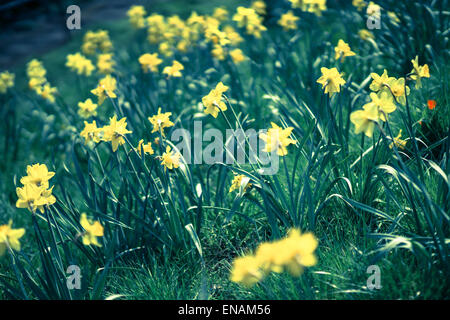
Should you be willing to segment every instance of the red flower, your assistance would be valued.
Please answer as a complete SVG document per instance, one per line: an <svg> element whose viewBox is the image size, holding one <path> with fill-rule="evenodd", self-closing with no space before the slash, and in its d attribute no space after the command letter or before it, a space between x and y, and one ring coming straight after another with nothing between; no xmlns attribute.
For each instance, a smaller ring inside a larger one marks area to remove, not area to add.
<svg viewBox="0 0 450 320"><path fill-rule="evenodd" d="M427 103L429 109L432 110L436 107L436 101L434 100L428 100Z"/></svg>

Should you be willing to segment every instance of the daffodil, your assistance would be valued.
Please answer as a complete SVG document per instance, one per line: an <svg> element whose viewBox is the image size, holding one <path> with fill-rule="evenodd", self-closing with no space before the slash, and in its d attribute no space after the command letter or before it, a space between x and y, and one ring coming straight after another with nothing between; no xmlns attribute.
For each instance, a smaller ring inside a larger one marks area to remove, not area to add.
<svg viewBox="0 0 450 320"><path fill-rule="evenodd" d="M110 53L102 53L98 55L97 60L97 67L99 72L106 75L111 74L114 70L115 63L113 59L113 55Z"/></svg>
<svg viewBox="0 0 450 320"><path fill-rule="evenodd" d="M139 62L144 72L150 72L148 71L154 72L158 72L158 65L162 63L162 59L159 59L157 53L151 54L147 53L142 55L139 58Z"/></svg>
<svg viewBox="0 0 450 320"><path fill-rule="evenodd" d="M213 44L213 48L211 51L212 56L217 59L217 60L222 61L225 59L225 52L224 48L220 45L219 44L215 44L214 46Z"/></svg>
<svg viewBox="0 0 450 320"><path fill-rule="evenodd" d="M318 244L317 238L310 232L302 234L299 229L291 229L285 238L271 242L260 243L254 255L250 254L242 257L236 258L233 262L231 273L231 281L241 283L249 288L260 281L271 272L280 273L285 270L294 276L300 276L303 272L304 268L314 266L317 262L317 258L315 254Z"/></svg>
<svg viewBox="0 0 450 320"><path fill-rule="evenodd" d="M247 34L255 36L257 38L261 38L261 32L266 31L266 27L262 23L262 18L258 14L253 8L247 8L239 6L236 13L232 19L237 22L239 28L245 28Z"/></svg>
<svg viewBox="0 0 450 320"><path fill-rule="evenodd" d="M46 165L37 163L33 165L28 165L26 171L28 175L23 177L19 180L23 185L32 184L38 187L44 186L42 187L48 188L49 184L49 180L55 175L55 172L49 171Z"/></svg>
<svg viewBox="0 0 450 320"><path fill-rule="evenodd" d="M228 16L228 10L222 7L219 7L215 8L213 13L213 17L222 22L226 20L227 20Z"/></svg>
<svg viewBox="0 0 450 320"><path fill-rule="evenodd" d="M278 156L284 156L288 154L287 148L290 144L294 144L297 142L290 138L291 134L293 130L293 127L289 127L285 129L283 129L272 122L272 128L269 128L267 134L263 133L260 134L260 138L265 142L265 148L262 150L266 152L270 152L277 151Z"/></svg>
<svg viewBox="0 0 450 320"><path fill-rule="evenodd" d="M55 197L51 193L52 189L48 190L43 186L39 187L34 184L27 184L22 187L15 188L18 198L16 205L17 208L25 208L29 210L34 213L39 209L43 214L44 210L44 206L54 204L56 201Z"/></svg>
<svg viewBox="0 0 450 320"><path fill-rule="evenodd" d="M260 0L257 0L252 2L251 7L253 9L260 15L265 15L266 13L266 4L264 1Z"/></svg>
<svg viewBox="0 0 450 320"><path fill-rule="evenodd" d="M166 57L170 57L173 55L174 51L172 44L167 41L165 41L160 43L158 49L161 54ZM163 70L163 74L165 69L166 70L168 71L174 69L172 70L176 70L176 68L170 67L169 66L164 69ZM166 69L167 68L169 69Z"/></svg>
<svg viewBox="0 0 450 320"><path fill-rule="evenodd" d="M97 111L96 110L98 106L97 104L93 103L93 101L89 98L83 102L79 102L78 105L79 109L78 110L78 114L83 118L88 118L92 116L96 116L97 115Z"/></svg>
<svg viewBox="0 0 450 320"><path fill-rule="evenodd" d="M36 89L37 94L39 95L43 98L53 103L54 101L55 103L55 93L57 93L57 88L53 87L48 83L46 83L46 84Z"/></svg>
<svg viewBox="0 0 450 320"><path fill-rule="evenodd" d="M0 92L1 94L5 94L9 88L13 87L14 86L14 82L15 76L14 74L7 71L0 73Z"/></svg>
<svg viewBox="0 0 450 320"><path fill-rule="evenodd" d="M21 251L21 245L18 239L22 238L25 233L25 228L13 229L12 226L12 220L10 220L8 224L0 226L0 258L5 254L7 248L10 248L16 251Z"/></svg>
<svg viewBox="0 0 450 320"><path fill-rule="evenodd" d="M134 5L130 7L131 8L127 11L127 15L129 18L129 20L133 27L137 29L145 27L145 19L146 11L144 7L140 5Z"/></svg>
<svg viewBox="0 0 450 320"><path fill-rule="evenodd" d="M282 28L283 26L284 31L295 30L297 29L297 22L299 19L299 17L295 16L292 10L289 10L287 13L283 14L279 20L278 19L278 23Z"/></svg>
<svg viewBox="0 0 450 320"><path fill-rule="evenodd" d="M245 60L245 56L242 51L241 49L237 48L230 51L229 54L232 60L235 64L238 64L244 61Z"/></svg>
<svg viewBox="0 0 450 320"><path fill-rule="evenodd" d="M361 29L358 33L358 35L361 39L365 41L374 40L375 38L375 37L372 32L369 31L365 29Z"/></svg>
<svg viewBox="0 0 450 320"><path fill-rule="evenodd" d="M341 62L344 62L345 57L354 56L356 55L356 53L352 51L349 45L341 39L338 41L338 45L334 48L335 52L335 58L336 60L340 59Z"/></svg>
<svg viewBox="0 0 450 320"><path fill-rule="evenodd" d="M406 103L406 96L410 94L410 90L408 86L405 86L405 80L404 78L394 79L396 78L392 78L388 80L387 84L390 90L390 91L395 98L397 102L403 105L407 104Z"/></svg>
<svg viewBox="0 0 450 320"><path fill-rule="evenodd" d="M291 229L287 238L281 241L278 247L279 251L276 257L275 262L276 265L282 265L291 275L299 277L302 274L304 267L309 267L313 266L317 263L317 259L314 253L318 245L318 242L315 236L311 233L301 234L299 230L295 229Z"/></svg>
<svg viewBox="0 0 450 320"><path fill-rule="evenodd" d="M357 8L358 11L360 11L368 4L363 0L352 0L352 5Z"/></svg>
<svg viewBox="0 0 450 320"><path fill-rule="evenodd" d="M238 46L241 42L245 41L244 40L238 32L230 25L228 25L223 28L223 32L225 33L226 38L232 46Z"/></svg>
<svg viewBox="0 0 450 320"><path fill-rule="evenodd" d="M109 37L108 31L104 30L99 30L95 31L90 31L86 32L83 38L82 50L84 54L89 55L94 55L99 51L105 53L110 52L113 47L112 43Z"/></svg>
<svg viewBox="0 0 450 320"><path fill-rule="evenodd" d="M322 67L321 70L322 76L316 81L320 84L322 84L322 88L325 88L325 94L328 94L327 93L331 96L336 92L340 92L340 86L345 84L346 82L342 77L342 75L338 72L337 68L333 68L329 69L325 67Z"/></svg>
<svg viewBox="0 0 450 320"><path fill-rule="evenodd" d="M379 113L378 108L374 103L361 110L354 111L350 115L350 120L355 126L355 133L358 134L364 132L367 137L372 137L375 126L375 122L379 120Z"/></svg>
<svg viewBox="0 0 450 320"><path fill-rule="evenodd" d="M146 144L142 143L145 141L142 139L141 139L138 144L137 148L136 149L140 156L142 156L142 151L140 150L143 150L143 153L146 154L148 154L147 153L151 155L154 154L154 149L153 151L152 146L150 142L149 142Z"/></svg>
<svg viewBox="0 0 450 320"><path fill-rule="evenodd" d="M84 232L82 236L82 241L85 246L94 245L99 247L103 246L98 242L98 237L102 237L104 234L104 229L102 225L101 225L99 221L94 221L94 222L88 219L86 214L82 212L80 220L80 224L84 230Z"/></svg>
<svg viewBox="0 0 450 320"><path fill-rule="evenodd" d="M384 69L383 73L381 76L376 73L371 73L370 76L371 76L373 80L370 85L370 90L377 92L388 86L389 82L393 80L395 80L395 78L391 77L389 77L386 69Z"/></svg>
<svg viewBox="0 0 450 320"><path fill-rule="evenodd" d="M168 77L181 77L182 75L180 71L181 71L185 68L184 67L181 63L176 60L174 60L172 66L166 66L163 70L162 74L167 74Z"/></svg>
<svg viewBox="0 0 450 320"><path fill-rule="evenodd" d="M373 92L370 95L371 101L363 106L364 109L371 109L373 105L374 106L378 109L379 113L379 117L382 121L386 121L386 115L395 111L396 110L396 106L393 99L391 94L385 91L381 91L381 92L377 94Z"/></svg>
<svg viewBox="0 0 450 320"><path fill-rule="evenodd" d="M390 143L389 148L391 148L391 150L394 146L394 143L397 148L399 148L404 149L408 141L401 139L402 130L399 130L399 132L397 136L392 140L394 141Z"/></svg>
<svg viewBox="0 0 450 320"><path fill-rule="evenodd" d="M229 189L229 193L233 192L235 190L240 190L241 188L242 187L244 191L250 187L251 185L249 182L249 178L244 175L235 175L232 181L232 183Z"/></svg>
<svg viewBox="0 0 450 320"><path fill-rule="evenodd" d="M113 153L114 151L115 153L119 145L123 145L125 142L124 138L125 134L133 133L126 128L127 125L126 116L117 121L117 117L115 114L110 120L110 124L102 128L104 134L102 139L105 141L111 141Z"/></svg>
<svg viewBox="0 0 450 320"><path fill-rule="evenodd" d="M317 16L321 16L322 11L326 10L326 0L288 0L291 2L292 8L298 8L302 10L303 11L310 12L316 14Z"/></svg>
<svg viewBox="0 0 450 320"><path fill-rule="evenodd" d="M217 118L219 111L226 111L227 109L226 104L222 100L222 94L228 90L228 86L226 86L221 82L219 82L214 89L211 90L208 95L204 96L202 99L202 103L205 108L204 112L211 115L215 118Z"/></svg>
<svg viewBox="0 0 450 320"><path fill-rule="evenodd" d="M86 121L84 121L84 123L85 127L79 135L85 139L85 144L87 144L92 141L96 143L100 142L101 139L100 136L101 129L97 127L96 122L94 119L91 124Z"/></svg>
<svg viewBox="0 0 450 320"><path fill-rule="evenodd" d="M106 75L105 77L100 80L98 86L90 92L98 97L98 105L101 105L107 97L114 98L118 97L117 96L115 92L117 86L117 82L115 78L114 78L110 75Z"/></svg>
<svg viewBox="0 0 450 320"><path fill-rule="evenodd" d="M413 64L413 68L411 72L411 79L415 80L416 82L416 89L421 88L422 84L421 83L421 79L424 78L428 78L430 77L428 64L426 64L422 66L419 65L418 56L413 60L411 60L412 64Z"/></svg>
<svg viewBox="0 0 450 320"><path fill-rule="evenodd" d="M171 170L179 167L180 163L181 154L175 151L171 151L171 147L167 144L166 151L160 158L161 158L161 164L166 168L164 169L169 169Z"/></svg>
<svg viewBox="0 0 450 320"><path fill-rule="evenodd" d="M164 137L164 128L170 127L174 125L174 123L170 120L170 116L173 114L170 112L162 113L160 108L158 108L158 113L148 118L149 122L153 125L152 133L156 132L160 132Z"/></svg>
<svg viewBox="0 0 450 320"><path fill-rule="evenodd" d="M73 71L77 72L77 74L81 75L90 76L95 69L95 67L90 60L78 52L78 53L73 54L69 54L67 57L66 66L70 68Z"/></svg>
<svg viewBox="0 0 450 320"><path fill-rule="evenodd" d="M260 281L265 276L262 270L259 262L257 258L253 256L244 256L242 257L236 258L233 262L231 273L230 280L237 283L242 283L245 287L250 287Z"/></svg>
<svg viewBox="0 0 450 320"><path fill-rule="evenodd" d="M34 59L29 62L28 62L26 71L29 78L41 78L39 79L45 78L46 74L46 71L41 61L37 60L38 59Z"/></svg>

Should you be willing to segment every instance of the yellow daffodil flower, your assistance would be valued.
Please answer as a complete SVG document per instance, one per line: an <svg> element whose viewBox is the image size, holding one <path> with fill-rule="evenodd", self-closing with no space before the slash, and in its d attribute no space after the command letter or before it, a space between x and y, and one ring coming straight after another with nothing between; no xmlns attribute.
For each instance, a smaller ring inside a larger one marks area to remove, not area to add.
<svg viewBox="0 0 450 320"><path fill-rule="evenodd" d="M321 70L322 76L316 81L320 84L322 84L322 88L325 88L325 92L323 93L327 94L328 93L331 97L334 93L339 92L340 92L340 86L345 84L346 82L342 77L342 75L338 72L337 68L333 68L329 69L325 67L322 67Z"/></svg>
<svg viewBox="0 0 450 320"><path fill-rule="evenodd" d="M158 65L162 63L163 61L164 60L158 58L158 54L157 53L151 54L147 53L142 55L139 58L139 62L144 72L150 72L148 71L154 72L158 72Z"/></svg>
<svg viewBox="0 0 450 320"><path fill-rule="evenodd" d="M367 137L372 137L375 126L375 122L379 120L379 113L378 108L374 103L361 110L354 111L350 115L350 120L355 126L355 133L358 134L364 132Z"/></svg>
<svg viewBox="0 0 450 320"><path fill-rule="evenodd" d="M138 144L137 148L136 149L140 156L142 156L142 151L140 150L143 150L143 153L146 154L150 154L150 155L154 154L154 150L152 148L151 142L149 142L146 144L142 143L145 141L142 139L141 139Z"/></svg>
<svg viewBox="0 0 450 320"><path fill-rule="evenodd" d="M22 238L25 233L25 228L15 229L12 228L12 220L10 220L8 224L0 226L0 258L4 255L8 247L16 251L21 251L21 245L18 239Z"/></svg>
<svg viewBox="0 0 450 320"><path fill-rule="evenodd" d="M42 187L48 188L49 184L49 180L55 175L55 172L49 171L46 165L37 163L33 165L28 165L26 170L27 176L22 177L20 181L23 185L32 184L38 187L44 186Z"/></svg>
<svg viewBox="0 0 450 320"><path fill-rule="evenodd" d="M114 78L110 75L106 75L105 77L100 80L98 86L90 92L98 97L98 105L101 105L107 97L114 98L118 97L117 96L115 92L117 86L117 82L115 78Z"/></svg>
<svg viewBox="0 0 450 320"><path fill-rule="evenodd" d="M0 92L1 94L5 94L9 88L13 87L14 86L14 82L15 76L14 74L7 71L0 73Z"/></svg>
<svg viewBox="0 0 450 320"><path fill-rule="evenodd" d="M390 143L389 148L391 149L394 147L394 143L397 148L399 148L404 149L408 141L400 139L401 138L402 130L400 130L398 134L393 140L394 141Z"/></svg>
<svg viewBox="0 0 450 320"><path fill-rule="evenodd" d="M341 62L344 62L345 58L345 57L354 56L357 54L351 50L350 46L341 39L338 41L338 45L334 48L335 52L335 58L336 60L340 59Z"/></svg>
<svg viewBox="0 0 450 320"><path fill-rule="evenodd" d="M235 175L232 181L232 183L229 189L229 193L233 192L235 190L240 190L242 186L244 188L243 191L247 190L252 185L249 183L249 178L244 175Z"/></svg>
<svg viewBox="0 0 450 320"><path fill-rule="evenodd" d="M79 108L78 113L82 118L88 118L92 116L96 116L97 115L97 111L96 110L98 106L97 104L93 103L93 101L89 98L83 102L79 102L78 105Z"/></svg>
<svg viewBox="0 0 450 320"><path fill-rule="evenodd" d="M293 131L293 127L289 127L285 129L283 129L272 122L272 128L269 128L267 134L263 133L260 134L260 138L266 143L265 148L262 150L266 152L270 152L277 151L278 156L283 156L287 155L287 148L290 144L294 144L297 142L289 137Z"/></svg>
<svg viewBox="0 0 450 320"><path fill-rule="evenodd" d="M173 151L171 151L171 147L167 145L166 150L166 152L160 157L161 159L161 163L165 168L165 170L168 169L172 170L174 168L178 168L180 164L180 162L181 154L177 152Z"/></svg>
<svg viewBox="0 0 450 320"><path fill-rule="evenodd" d="M393 98L391 94L385 91L382 91L377 94L373 92L370 95L371 101L362 107L364 108L362 109L371 109L373 105L374 106L378 109L379 113L379 117L382 121L386 121L385 115L386 115L395 111L396 110L396 106L394 102Z"/></svg>
<svg viewBox="0 0 450 320"><path fill-rule="evenodd" d="M129 20L133 27L137 29L144 28L145 26L145 19L146 11L144 7L140 5L134 5L130 7L131 8L127 11L127 15L129 18Z"/></svg>
<svg viewBox="0 0 450 320"><path fill-rule="evenodd" d="M115 61L111 60L113 59L113 55L110 53L103 53L98 55L97 60L97 67L99 72L106 75L110 74L114 71Z"/></svg>
<svg viewBox="0 0 450 320"><path fill-rule="evenodd" d="M184 70L184 66L179 62L176 60L174 60L172 66L166 66L163 70L162 74L167 74L168 77L181 77L182 75L180 71Z"/></svg>
<svg viewBox="0 0 450 320"><path fill-rule="evenodd" d="M126 134L132 133L132 131L127 130L126 127L127 126L126 117L124 117L117 121L117 117L115 114L110 120L110 124L102 128L104 134L102 139L105 141L111 141L113 153L114 151L115 153L119 145L123 145L125 143L124 136Z"/></svg>
<svg viewBox="0 0 450 320"><path fill-rule="evenodd" d="M98 237L102 237L104 234L104 229L102 225L101 225L99 221L95 221L93 222L87 218L87 214L83 213L82 212L80 220L80 224L83 228L85 231L83 235L82 236L82 243L87 246L92 245L94 245L99 247L103 246L98 242Z"/></svg>
<svg viewBox="0 0 450 320"><path fill-rule="evenodd" d="M289 10L287 13L283 14L279 20L278 19L278 23L282 28L283 26L284 31L295 30L297 29L297 22L299 19L299 17L295 16L292 10Z"/></svg>
<svg viewBox="0 0 450 320"><path fill-rule="evenodd" d="M413 64L413 68L411 72L412 73L411 78L412 79L416 81L416 89L418 89L422 87L421 80L423 78L428 78L430 77L428 64L426 64L422 66L419 65L418 56L413 60L411 60L412 64Z"/></svg>
<svg viewBox="0 0 450 320"><path fill-rule="evenodd" d="M79 135L85 139L85 144L87 144L92 141L97 144L101 140L100 135L101 129L97 127L96 122L94 119L91 124L86 121L84 121L84 123L85 127Z"/></svg>
<svg viewBox="0 0 450 320"><path fill-rule="evenodd" d="M222 94L228 90L228 86L223 85L223 83L219 82L214 89L211 90L208 95L204 96L202 99L202 103L205 108L204 112L211 115L215 118L217 118L219 111L226 111L227 109L226 104L222 100Z"/></svg>
<svg viewBox="0 0 450 320"><path fill-rule="evenodd" d="M173 114L171 112L161 113L161 108L158 108L158 113L148 118L149 122L153 125L152 133L161 131L162 136L164 136L164 128L170 127L174 125L174 123L170 120L170 116Z"/></svg>

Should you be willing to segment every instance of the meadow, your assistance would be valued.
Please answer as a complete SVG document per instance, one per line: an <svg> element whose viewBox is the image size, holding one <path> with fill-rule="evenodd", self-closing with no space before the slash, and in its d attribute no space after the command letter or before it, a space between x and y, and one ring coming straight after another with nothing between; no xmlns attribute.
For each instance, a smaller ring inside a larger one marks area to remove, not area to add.
<svg viewBox="0 0 450 320"><path fill-rule="evenodd" d="M97 23L74 31L68 44L0 73L0 233L0 299L434 299L448 299L450 286L449 225L450 190L449 29L450 7L447 0L397 1L268 0L264 1L154 1L150 6L134 5L127 11L127 19ZM276 164L274 172L265 172L269 160ZM188 143L180 150L180 131Z"/></svg>

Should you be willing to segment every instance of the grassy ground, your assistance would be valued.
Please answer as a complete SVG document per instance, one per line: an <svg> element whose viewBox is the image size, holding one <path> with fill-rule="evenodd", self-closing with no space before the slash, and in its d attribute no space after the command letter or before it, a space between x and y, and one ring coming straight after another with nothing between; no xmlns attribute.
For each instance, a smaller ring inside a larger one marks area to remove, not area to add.
<svg viewBox="0 0 450 320"><path fill-rule="evenodd" d="M259 39L236 27L245 41L238 45L247 59L237 66L228 55L223 62L211 56L211 43L202 38L185 53L174 50L173 57L164 57L158 74L144 74L138 63L139 55L158 51L157 46L148 43L146 29L134 30L127 19L90 26L90 30L107 29L113 43L118 99L107 99L94 118L99 126L115 114L126 117L131 134L126 136L134 147L140 139L155 142L148 119L162 106L164 112L172 112L174 127L166 129L166 139L175 128L192 129L193 119L202 119L204 128L243 128L266 129L271 121L283 127L292 127L296 144L288 146L288 154L281 160L279 173L266 177L247 164L190 165L165 171L155 156L163 153L154 143L155 155L140 158L127 142L113 153L109 141L87 146L78 134L84 129L83 118L76 114L77 103L89 97L103 75L79 76L65 66L67 54L79 52L86 30L79 31L68 44L39 58L47 70L48 80L59 92L55 103L49 103L27 88L28 80L24 65L12 70L16 75L15 87L6 95L0 95L0 112L5 124L0 131L2 160L0 167L0 225L13 218L15 228L26 228L21 250L8 253L0 261L0 298L123 299L447 299L449 295L449 149L448 64L449 52L444 31L448 30L449 18L443 11L447 1L419 1L410 6L392 1L377 1L382 7L382 29L373 31L374 40L363 40L357 32L365 27L366 14L350 5L328 1L328 9L320 16L295 10L300 19L296 30L284 31L276 23L280 15L290 9L289 1L268 1L267 29ZM296 278L286 272L272 273L250 289L229 279L234 257L253 252L260 243L283 238L291 227L313 232L319 242L316 264ZM380 121L371 138L355 132L349 116L369 101L371 73L381 74L385 68L390 76L410 78L411 61L418 54L420 65L428 63L431 77L422 79L423 86L419 90L412 79L406 79L411 91L405 104L397 103L387 122ZM42 213L33 214L15 207L17 196L15 190L28 164L44 163L57 174L50 180L57 202ZM224 2L205 1L154 1L146 13L177 14L186 20L193 11L207 15ZM200 101L220 80L227 86L228 110L215 119L203 112ZM83 246L78 237L82 211L101 222L105 229L101 247ZM316 81L321 75L321 67L337 67L347 82L330 100ZM82 290L68 290L65 285L67 265L80 265L83 275ZM341 62L335 60L334 49L339 39L345 40L356 54ZM228 192L234 174L242 174L251 180L252 187L242 192ZM167 79L160 71L175 59L184 64L183 77ZM367 268L377 264L381 273L381 289L371 290L367 286ZM389 146L400 129L406 142L405 148ZM250 6L250 2L227 1L225 5L232 17L238 5ZM393 22L387 11L397 13L400 22ZM436 107L432 110L427 107L428 100L436 100Z"/></svg>

